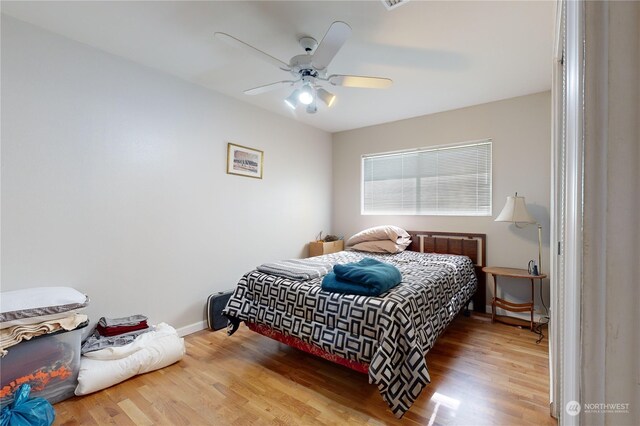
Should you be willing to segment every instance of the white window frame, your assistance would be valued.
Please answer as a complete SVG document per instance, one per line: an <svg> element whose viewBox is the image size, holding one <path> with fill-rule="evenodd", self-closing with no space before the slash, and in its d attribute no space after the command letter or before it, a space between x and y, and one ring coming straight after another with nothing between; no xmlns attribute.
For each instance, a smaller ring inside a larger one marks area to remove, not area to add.
<svg viewBox="0 0 640 426"><path fill-rule="evenodd" d="M477 217L492 217L493 185L493 141L490 137L484 139L474 140L451 144L423 147L404 150L365 154L361 156L360 169L361 167L360 182L360 207L361 215L368 216L440 216ZM421 152L460 148L464 147L477 145L489 143L489 154L491 169L490 173L489 196L489 212L486 214L477 214L471 215L455 213L427 214L403 212L386 213L372 212L365 212L365 169L364 165L367 158L388 156Z"/></svg>

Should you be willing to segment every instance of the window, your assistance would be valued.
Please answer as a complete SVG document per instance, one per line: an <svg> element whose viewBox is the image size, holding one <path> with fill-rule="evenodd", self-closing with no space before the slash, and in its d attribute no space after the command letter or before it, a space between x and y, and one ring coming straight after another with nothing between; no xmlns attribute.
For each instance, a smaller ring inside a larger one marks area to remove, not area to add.
<svg viewBox="0 0 640 426"><path fill-rule="evenodd" d="M362 214L395 215L447 215L470 216L488 216L492 215L491 196L491 157L492 143L489 139L479 142L469 143L462 145L440 147L393 153L365 155L362 160Z"/></svg>

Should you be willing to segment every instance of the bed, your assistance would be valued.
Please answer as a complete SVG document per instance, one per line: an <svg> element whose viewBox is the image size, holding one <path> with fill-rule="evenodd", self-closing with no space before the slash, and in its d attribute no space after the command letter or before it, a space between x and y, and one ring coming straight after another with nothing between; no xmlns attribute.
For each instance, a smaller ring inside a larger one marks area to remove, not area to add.
<svg viewBox="0 0 640 426"><path fill-rule="evenodd" d="M230 320L229 335L243 322L252 330L282 342L369 375L369 383L375 384L396 417L402 417L430 381L425 356L437 338L458 313L472 301L475 312L485 312L485 275L480 271L486 262L486 236L482 234L469 234L409 231L411 243L405 252L394 254L382 254L345 251L312 258L333 264L353 262L368 257L392 264L400 270L403 278L401 283L379 297L340 294L321 291L321 278L304 281L295 281L253 270L242 277L223 312Z"/></svg>

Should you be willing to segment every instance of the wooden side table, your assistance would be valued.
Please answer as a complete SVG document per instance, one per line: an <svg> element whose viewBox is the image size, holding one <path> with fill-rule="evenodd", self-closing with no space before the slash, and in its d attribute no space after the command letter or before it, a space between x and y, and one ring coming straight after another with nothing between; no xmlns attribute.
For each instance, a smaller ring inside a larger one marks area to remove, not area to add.
<svg viewBox="0 0 640 426"><path fill-rule="evenodd" d="M504 319L512 317L496 315L496 309L499 308L512 312L530 312L531 317L530 322L530 328L533 332L534 326L534 294L535 280L539 279L542 286L542 279L546 278L547 274L535 275L531 275L526 269L487 266L483 268L484 272L489 273L493 276L494 286L494 296L492 302L492 322L499 321L511 325L522 325L513 320ZM527 303L514 303L497 297L497 281L498 276L526 279L529 279L531 283L531 301Z"/></svg>

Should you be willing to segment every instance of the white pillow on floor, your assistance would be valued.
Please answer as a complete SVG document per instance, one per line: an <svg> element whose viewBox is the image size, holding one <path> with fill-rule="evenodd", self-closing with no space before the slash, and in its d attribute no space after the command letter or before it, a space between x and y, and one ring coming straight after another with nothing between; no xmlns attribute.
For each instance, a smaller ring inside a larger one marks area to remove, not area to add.
<svg viewBox="0 0 640 426"><path fill-rule="evenodd" d="M147 341L145 345L124 358L103 360L89 358L85 356L81 357L80 370L75 395L84 395L101 390L119 383L136 375L145 373L168 366L182 359L185 352L184 339L179 337L177 331L170 334L162 333L154 338ZM145 334L156 333L150 332Z"/></svg>

